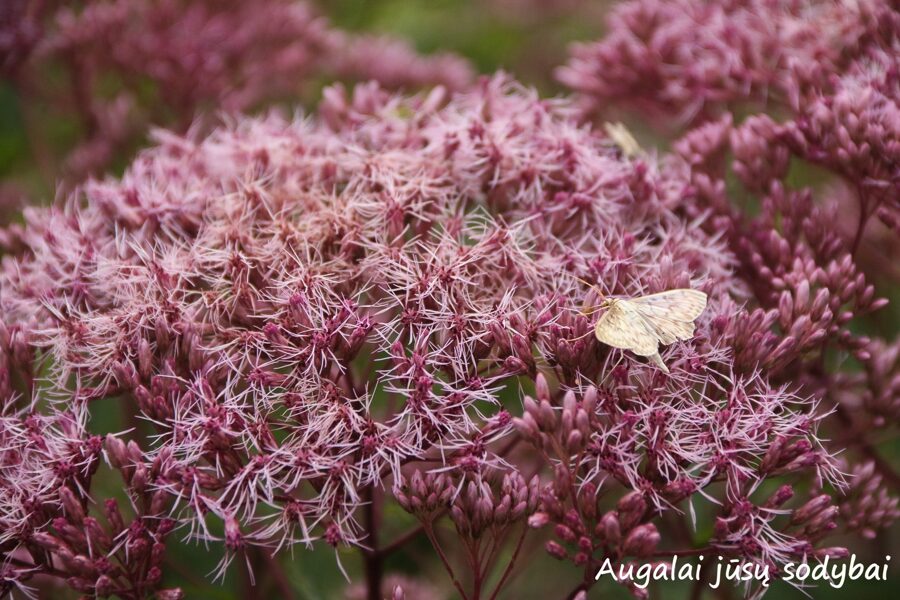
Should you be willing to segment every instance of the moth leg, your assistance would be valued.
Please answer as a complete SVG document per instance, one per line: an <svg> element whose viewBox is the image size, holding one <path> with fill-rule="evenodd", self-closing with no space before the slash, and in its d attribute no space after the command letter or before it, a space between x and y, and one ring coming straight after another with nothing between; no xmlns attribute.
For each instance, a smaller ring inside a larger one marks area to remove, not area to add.
<svg viewBox="0 0 900 600"><path fill-rule="evenodd" d="M661 356L658 351L656 353L648 356L649 361L659 367L663 371L668 374L670 371L662 360Z"/></svg>
<svg viewBox="0 0 900 600"><path fill-rule="evenodd" d="M585 317L589 317L599 311L603 309L595 305L589 306L588 307L586 303L584 303L578 313Z"/></svg>
<svg viewBox="0 0 900 600"><path fill-rule="evenodd" d="M587 337L595 332L589 330L589 331L582 335L575 338L563 338L563 340L570 342L577 341L586 337Z"/></svg>
<svg viewBox="0 0 900 600"><path fill-rule="evenodd" d="M579 312L584 316L587 317L597 312L602 309L596 304L589 307L588 308L586 299ZM589 286L596 294L599 301L602 301L605 297L597 285L576 277L576 279Z"/></svg>

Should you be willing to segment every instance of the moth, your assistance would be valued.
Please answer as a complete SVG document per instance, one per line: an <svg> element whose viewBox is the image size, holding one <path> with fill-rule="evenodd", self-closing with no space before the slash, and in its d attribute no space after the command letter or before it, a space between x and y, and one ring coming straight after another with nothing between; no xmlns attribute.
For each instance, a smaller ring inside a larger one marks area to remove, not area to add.
<svg viewBox="0 0 900 600"><path fill-rule="evenodd" d="M631 159L643 154L643 150L637 141L625 125L619 122L605 122L603 126L608 137L619 149L624 157Z"/></svg>
<svg viewBox="0 0 900 600"><path fill-rule="evenodd" d="M636 298L604 298L598 307L590 311L606 310L594 326L594 334L598 340L613 347L632 351L637 355L646 357L663 371L669 373L659 353L659 344L668 345L678 340L687 340L693 337L695 330L694 320L698 318L707 305L707 295L701 291L690 289L675 289Z"/></svg>

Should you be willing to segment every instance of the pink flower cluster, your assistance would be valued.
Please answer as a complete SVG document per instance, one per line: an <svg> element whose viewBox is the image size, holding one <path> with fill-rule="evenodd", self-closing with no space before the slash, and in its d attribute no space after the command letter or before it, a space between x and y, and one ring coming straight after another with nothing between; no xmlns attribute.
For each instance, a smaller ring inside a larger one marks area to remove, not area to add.
<svg viewBox="0 0 900 600"><path fill-rule="evenodd" d="M555 520L560 538L581 548L573 559L587 570L605 553L642 556L651 545L658 520L684 500L721 493L723 528L710 543L726 551L769 561L800 554L834 523L823 516L814 530L778 522L754 490L770 476L804 471L831 482L837 471L816 437L815 404L743 361L740 340L765 334L770 322L752 320L736 302L751 291L731 274L736 260L722 243L692 222L688 179L679 161L626 160L602 136L578 124L568 103L542 100L501 75L448 102L442 90L406 99L363 85L349 98L339 87L327 91L316 120L245 119L200 140L159 134L157 147L141 154L121 180L92 183L61 207L27 211L16 254L4 258L0 297L3 319L4 499L0 516L8 553L29 553L6 570L8 581L23 585L31 572L58 568L53 553L73 553L81 588L117 593L154 583L142 554L65 535L84 520L65 504L85 505L100 454L120 473L139 511L123 531L110 518L106 537L139 529L163 545L160 521L202 540L221 539L232 557L257 544L275 550L296 544L367 544L362 514L383 485L396 485L399 501L427 524L447 512L471 547L499 522ZM633 296L676 287L702 288L712 297L695 339L666 349L671 376L584 336L591 322L577 310L592 294L578 278L597 282L604 293ZM114 396L148 425L101 441L84 431L93 401ZM516 472L516 439L532 443L557 474L540 494ZM498 400L498 392L517 378L534 380L538 394L515 419ZM400 491L407 477L436 460L442 473L431 496L414 473L409 492ZM631 516L608 516L606 489L633 497ZM43 429L47 448L29 448L29 421L71 424ZM211 514L225 525L222 539L208 527ZM619 538L599 526L618 518ZM500 476L503 493L489 491Z"/></svg>
<svg viewBox="0 0 900 600"><path fill-rule="evenodd" d="M719 114L725 109L750 102L765 105L781 103L796 108L802 105L806 91L824 86L832 75L843 72L849 60L872 42L871 36L896 35L896 13L889 0L863 0L859 2L824 2L817 0L756 0L700 2L689 0L629 0L618 5L608 14L608 36L597 42L575 45L570 62L556 71L561 82L578 93L585 110L604 113L613 104L627 104L662 120L678 124Z"/></svg>
<svg viewBox="0 0 900 600"><path fill-rule="evenodd" d="M16 47L2 67L23 83L32 65L52 56L69 63L77 110L106 157L135 131L122 126L136 106L162 111L146 121L175 123L181 132L159 131L119 178L93 179L49 208L25 208L22 220L0 231L0 592L43 590L48 578L85 595L177 599L183 592L165 582L167 548L179 538L214 544L225 552L215 575L260 564L279 586L277 557L295 548L357 547L363 559L365 598L439 595L429 585L384 573L386 558L422 534L456 591L465 600L498 597L536 546L579 569L569 597L585 599L599 566L710 552L779 569L784 562L848 555L835 533L873 537L897 520L900 479L870 434L894 435L900 408L900 340L860 334L860 325L885 306L873 237L896 246L900 209L900 19L885 0L852 3L632 0L614 9L607 38L578 48L558 76L577 94L549 101L502 73L469 84L468 67L452 56L423 59L399 42L336 32L301 3L268 0L263 4L120 0L57 14L52 34L29 2L9 5L21 18L0 33L0 47ZM710 297L693 338L660 348L669 372L594 339L592 307L604 296L633 297L676 288L700 289ZM382 81L325 87L317 110L304 117L230 115L208 134L186 127L203 107L242 111L322 74ZM588 120L627 107L652 120L668 114L686 128L667 153L629 151ZM158 100L98 96L95 87L109 69L135 95L145 80L156 82ZM392 541L380 529L385 502L395 502L416 525ZM117 403L129 425L117 434L94 434L97 407ZM816 189L792 184L795 168L818 169L829 181ZM128 499L106 497L100 482L115 476ZM444 83L417 95L398 95L389 88ZM623 582L636 598L647 590Z"/></svg>
<svg viewBox="0 0 900 600"><path fill-rule="evenodd" d="M872 430L887 438L896 435L896 405L900 368L896 359L900 341L890 333L876 340L858 333L859 318L886 305L886 299L878 299L872 279L894 287L900 279L884 261L897 247L900 182L900 20L894 3L877 0L855 3L783 2L694 2L639 0L621 5L611 14L611 35L595 43L574 48L571 62L557 73L562 81L576 90L582 110L602 116L624 105L668 129L689 128L672 146L688 170L695 203L687 213L704 218L704 228L720 234L737 259L736 273L749 287L755 302L721 335L730 336L736 367L762 366L772 380L799 385L800 392L823 398L818 414L834 413L824 423L836 449L852 448L842 469L848 474L846 495L827 515L869 537L898 518L896 493L900 484L896 471L871 440ZM813 169L816 178L827 182L816 189L792 185L798 169ZM735 197L749 198L761 208L755 217L737 206Z"/></svg>

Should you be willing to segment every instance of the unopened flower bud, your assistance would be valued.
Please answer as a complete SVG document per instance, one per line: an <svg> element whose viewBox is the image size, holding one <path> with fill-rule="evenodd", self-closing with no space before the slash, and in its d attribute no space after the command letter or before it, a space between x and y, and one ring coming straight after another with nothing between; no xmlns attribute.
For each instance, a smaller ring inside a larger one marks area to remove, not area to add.
<svg viewBox="0 0 900 600"><path fill-rule="evenodd" d="M799 524L807 521L824 509L831 503L831 497L826 494L821 494L794 511L791 521L794 524Z"/></svg>
<svg viewBox="0 0 900 600"><path fill-rule="evenodd" d="M646 556L652 553L655 549L660 540L660 535L653 524L649 523L638 526L631 530L627 536L623 545L624 554L636 556Z"/></svg>
<svg viewBox="0 0 900 600"><path fill-rule="evenodd" d="M545 546L546 552L555 558L562 560L567 559L568 554L564 547L554 541L548 541Z"/></svg>

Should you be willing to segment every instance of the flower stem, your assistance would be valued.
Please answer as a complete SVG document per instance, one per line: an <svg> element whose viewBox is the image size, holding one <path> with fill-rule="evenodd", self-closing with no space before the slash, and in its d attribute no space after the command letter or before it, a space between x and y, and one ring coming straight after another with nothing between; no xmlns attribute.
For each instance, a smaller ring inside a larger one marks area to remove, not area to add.
<svg viewBox="0 0 900 600"><path fill-rule="evenodd" d="M368 535L367 540L372 550L365 550L363 556L364 560L367 594L368 600L381 600L383 573L383 555L378 549L378 537L380 514L380 495L375 485L371 485L366 488L365 496L367 501L364 507L365 523Z"/></svg>
<svg viewBox="0 0 900 600"><path fill-rule="evenodd" d="M527 526L523 527L512 556L494 590L490 597L490 600L495 600L509 577L520 552L522 547L527 530Z"/></svg>
<svg viewBox="0 0 900 600"><path fill-rule="evenodd" d="M457 579L453 570L446 556L437 540L432 525L432 521L423 523L426 535L436 551L453 583L463 600L469 600L468 596Z"/></svg>

